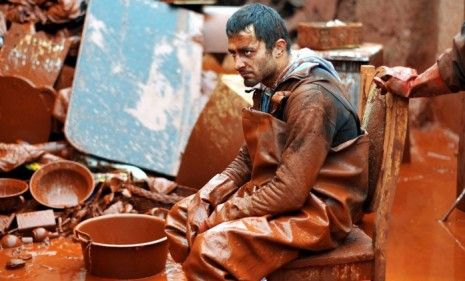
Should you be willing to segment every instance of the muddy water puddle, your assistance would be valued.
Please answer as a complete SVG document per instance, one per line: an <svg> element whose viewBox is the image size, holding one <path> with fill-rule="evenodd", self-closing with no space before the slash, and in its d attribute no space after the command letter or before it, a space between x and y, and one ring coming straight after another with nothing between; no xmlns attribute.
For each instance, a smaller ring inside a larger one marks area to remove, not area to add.
<svg viewBox="0 0 465 281"><path fill-rule="evenodd" d="M85 268L80 245L79 243L73 242L71 238L58 238L50 241L50 245L43 243L33 243L10 249L4 249L0 250L0 280L43 281L68 281L72 280L81 281L81 280L96 281L108 280L110 279L101 278L88 274ZM136 280L151 281L155 281L174 280L178 281L186 280L183 274L180 266L168 258L167 264L164 272L158 274L150 277ZM19 258L22 256L27 256L27 254L33 255L31 259L25 260L25 264L23 267L14 269L5 269L7 262L14 258Z"/></svg>
<svg viewBox="0 0 465 281"><path fill-rule="evenodd" d="M446 131L437 126L427 130L411 130L412 154L411 163L406 163L402 165L393 208L388 238L387 265L387 281L407 280L411 281L438 280L465 280L465 269L463 265L465 260L465 212L454 210L445 224L439 221L454 202L456 197L456 190L457 140L449 136Z"/></svg>

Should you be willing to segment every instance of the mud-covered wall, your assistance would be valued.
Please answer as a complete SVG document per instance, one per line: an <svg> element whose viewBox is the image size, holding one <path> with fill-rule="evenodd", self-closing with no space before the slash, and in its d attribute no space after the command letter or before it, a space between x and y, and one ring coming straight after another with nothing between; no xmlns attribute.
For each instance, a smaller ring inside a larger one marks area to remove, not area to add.
<svg viewBox="0 0 465 281"><path fill-rule="evenodd" d="M391 66L401 65L415 68L420 72L424 70L429 66L434 63L437 51L438 19L438 1L423 0L407 1L396 0L390 1L382 1L358 0L357 13L359 18L364 24L365 28L364 32L365 40L383 43L384 47L384 65ZM417 99L410 102L410 117L412 126L422 126L427 124L434 120L432 106L430 101L423 99Z"/></svg>
<svg viewBox="0 0 465 281"><path fill-rule="evenodd" d="M410 1L394 0L390 1L370 0L357 0L356 16L364 25L364 41L381 42L384 46L384 64L389 66L398 65L405 65L417 67L423 69L433 62L436 52L437 19L436 6L437 1L423 0Z"/></svg>

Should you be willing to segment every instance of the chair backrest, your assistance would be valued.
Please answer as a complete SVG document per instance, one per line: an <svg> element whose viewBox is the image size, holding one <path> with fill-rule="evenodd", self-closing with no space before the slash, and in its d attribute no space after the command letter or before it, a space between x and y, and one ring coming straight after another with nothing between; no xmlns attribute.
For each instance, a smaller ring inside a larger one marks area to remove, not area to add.
<svg viewBox="0 0 465 281"><path fill-rule="evenodd" d="M384 148L384 144L386 117L386 96L377 94L376 91L371 91L373 78L376 72L374 66L362 66L361 71L361 100L365 101L361 105L359 112L362 128L368 132L370 141L369 146L369 186L368 195L364 205L365 212L373 212L375 208L375 202L374 197L382 164Z"/></svg>
<svg viewBox="0 0 465 281"><path fill-rule="evenodd" d="M373 82L373 76L382 74L382 68L374 69L374 67L365 67L361 72L363 85L361 85L362 93L367 93L366 99L366 105L362 107L362 128L368 132L370 139L369 164L369 194L365 206L366 212L375 212L375 227L373 235L373 239L375 256L375 276L374 280L384 280L385 274L385 252L389 219L394 198L398 175L402 158L407 129L408 117L408 100L389 93L385 95L380 95L376 86Z"/></svg>

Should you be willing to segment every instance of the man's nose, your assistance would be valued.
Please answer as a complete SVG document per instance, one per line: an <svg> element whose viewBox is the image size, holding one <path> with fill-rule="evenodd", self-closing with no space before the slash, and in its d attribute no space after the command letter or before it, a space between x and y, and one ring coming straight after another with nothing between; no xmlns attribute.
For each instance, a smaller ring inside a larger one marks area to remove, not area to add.
<svg viewBox="0 0 465 281"><path fill-rule="evenodd" d="M235 65L235 69L238 71L245 66L245 65L242 59L238 56L237 55L234 59Z"/></svg>

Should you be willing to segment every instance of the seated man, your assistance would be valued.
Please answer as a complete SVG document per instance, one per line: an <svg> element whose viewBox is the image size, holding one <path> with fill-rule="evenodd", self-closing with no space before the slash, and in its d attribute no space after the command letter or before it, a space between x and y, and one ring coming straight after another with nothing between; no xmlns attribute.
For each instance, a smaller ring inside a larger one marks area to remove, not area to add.
<svg viewBox="0 0 465 281"><path fill-rule="evenodd" d="M300 250L318 251L337 247L351 230L353 222L360 214L367 191L368 139L361 131L356 113L343 94L338 76L330 63L318 57L310 49L302 49L291 54L289 36L282 18L272 9L260 4L250 4L238 10L227 22L228 49L235 61L235 67L243 78L246 86L252 87L254 104L252 108L243 109L243 128L245 143L235 160L221 173L214 177L194 195L181 200L169 212L166 222L166 231L170 244L170 252L175 261L183 263L183 268L188 278L194 280L258 280L297 257Z"/></svg>

